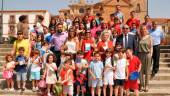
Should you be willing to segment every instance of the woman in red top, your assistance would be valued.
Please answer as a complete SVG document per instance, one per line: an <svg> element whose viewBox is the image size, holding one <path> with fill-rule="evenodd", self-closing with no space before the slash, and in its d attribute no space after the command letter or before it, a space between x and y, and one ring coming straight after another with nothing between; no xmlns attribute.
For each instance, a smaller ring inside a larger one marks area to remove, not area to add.
<svg viewBox="0 0 170 96"><path fill-rule="evenodd" d="M94 40L91 36L91 35L90 31L86 31L84 40L82 40L81 47L81 48L84 53L84 58L88 61L90 61L92 59L91 56L95 46L94 41Z"/></svg>
<svg viewBox="0 0 170 96"><path fill-rule="evenodd" d="M127 49L126 53L129 63L128 70L130 75L132 72L137 72L135 71L140 72L141 68L141 62L138 57L133 55L132 49ZM126 96L127 96L131 95L129 93L129 89L130 89L134 90L135 94L135 96L139 96L138 88L139 90L138 85L138 80L130 80L128 77L128 79L125 83L124 87L126 88L124 88L126 91Z"/></svg>
<svg viewBox="0 0 170 96"><path fill-rule="evenodd" d="M102 59L106 58L105 57L105 53L104 55L105 50L109 48L113 49L114 45L113 47L113 41L110 40L110 33L106 31L102 33L101 36L101 41L98 42L97 47L100 53L101 53Z"/></svg>

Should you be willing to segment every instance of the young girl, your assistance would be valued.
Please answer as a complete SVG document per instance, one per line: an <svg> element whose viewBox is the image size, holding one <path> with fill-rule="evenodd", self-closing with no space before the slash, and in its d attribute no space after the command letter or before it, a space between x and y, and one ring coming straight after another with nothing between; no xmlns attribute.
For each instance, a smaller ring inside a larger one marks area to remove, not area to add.
<svg viewBox="0 0 170 96"><path fill-rule="evenodd" d="M41 66L40 68L41 58L39 56L39 51L37 48L35 51L34 49L33 56L30 60L31 64L32 64L31 67L31 73L30 78L32 81L32 90L34 91L38 91L38 82L40 79L40 74Z"/></svg>
<svg viewBox="0 0 170 96"><path fill-rule="evenodd" d="M114 64L115 69L115 73L114 76L115 82L114 80L115 84L115 96L118 96L119 90L120 88L120 96L123 96L123 88L125 80L127 80L128 76L128 62L126 58L124 58L124 50L122 49L120 49L118 53L118 59L115 65Z"/></svg>
<svg viewBox="0 0 170 96"><path fill-rule="evenodd" d="M15 67L15 62L13 60L13 56L9 54L7 54L5 60L6 58L6 64L4 64L3 69L3 76L5 80L6 78L7 82L7 88L11 91L15 90L14 89L13 75L13 71Z"/></svg>
<svg viewBox="0 0 170 96"><path fill-rule="evenodd" d="M44 78L46 78L47 90L47 94L48 96L52 96L50 93L50 89L53 88L54 85L57 81L56 73L55 72L57 71L57 67L55 62L54 64L55 60L55 55L51 54L50 53L47 57L47 61L44 74L43 77Z"/></svg>
<svg viewBox="0 0 170 96"><path fill-rule="evenodd" d="M103 81L104 79L103 84L104 84L103 91L103 95L106 96L107 96L106 94L106 90L108 84L109 85L110 91L110 96L112 96L113 92L112 89L113 91L113 86L114 82L113 84L113 79L114 73L113 75L114 67L113 68L114 64L112 54L112 49L108 48L110 49L107 49L105 53L106 55L106 57L104 61L104 66L105 64L104 69L104 77Z"/></svg>
<svg viewBox="0 0 170 96"><path fill-rule="evenodd" d="M60 74L60 78L59 79L61 80L61 84L63 84L63 92L64 96L70 95L68 96L73 96L73 88L74 90L73 86L73 82L74 78L72 69L71 70L70 66L72 62L73 61L69 59L65 61L62 67Z"/></svg>
<svg viewBox="0 0 170 96"><path fill-rule="evenodd" d="M43 53L42 49L43 41L44 43L43 34L38 34L37 37L37 39L35 43L34 48L39 50L40 52L40 53L41 58L43 54L41 53Z"/></svg>

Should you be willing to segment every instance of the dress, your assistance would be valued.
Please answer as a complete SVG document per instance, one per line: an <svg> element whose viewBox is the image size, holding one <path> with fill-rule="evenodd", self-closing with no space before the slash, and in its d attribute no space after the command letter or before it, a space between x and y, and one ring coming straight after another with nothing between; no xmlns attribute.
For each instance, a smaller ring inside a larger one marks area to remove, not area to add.
<svg viewBox="0 0 170 96"><path fill-rule="evenodd" d="M142 86L144 86L144 83L145 81L147 86L149 81L149 76L148 75L150 74L151 62L151 49L152 51L151 47L152 49L151 40L152 39L151 36L148 35L144 37L139 41L139 54L138 54L140 59L142 63L141 71L140 76L141 87ZM145 79L141 76L145 74L146 75L146 79L144 80Z"/></svg>
<svg viewBox="0 0 170 96"><path fill-rule="evenodd" d="M51 66L53 66L57 67L55 63L49 64L47 63L49 66L46 71L47 72L46 75L46 83L49 84L55 84L57 81L57 79L55 71Z"/></svg>

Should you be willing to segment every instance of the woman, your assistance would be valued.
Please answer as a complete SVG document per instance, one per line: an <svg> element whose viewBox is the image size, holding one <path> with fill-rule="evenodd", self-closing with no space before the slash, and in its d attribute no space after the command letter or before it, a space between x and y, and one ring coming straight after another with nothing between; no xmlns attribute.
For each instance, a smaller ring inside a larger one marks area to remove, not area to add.
<svg viewBox="0 0 170 96"><path fill-rule="evenodd" d="M103 60L105 57L105 53L104 55L105 50L109 48L113 49L113 44L114 46L113 41L110 40L110 33L108 31L104 31L101 35L101 41L98 42L97 47L101 54Z"/></svg>
<svg viewBox="0 0 170 96"><path fill-rule="evenodd" d="M140 59L142 63L141 73L140 75L140 79L141 91L143 91L147 92L148 90L149 78L151 63L152 46L152 39L150 35L148 33L147 27L145 26L141 26L140 30L140 34L139 47L139 54L138 54Z"/></svg>
<svg viewBox="0 0 170 96"><path fill-rule="evenodd" d="M24 52L24 56L25 56L29 57L31 52L31 48L30 43L28 39L24 39L24 37L23 32L18 32L17 35L17 39L14 43L13 47L12 52L11 52L13 56L17 56L19 54L18 49L21 47L23 47L25 51Z"/></svg>
<svg viewBox="0 0 170 96"><path fill-rule="evenodd" d="M76 54L77 50L78 52L79 46L79 41L77 37L76 32L74 29L70 28L68 33L68 37L65 43L62 47L62 49L63 49L68 53Z"/></svg>
<svg viewBox="0 0 170 96"><path fill-rule="evenodd" d="M90 29L92 37L96 39L97 38L97 34L96 33L99 29L97 23L95 19L94 18L91 22L90 27Z"/></svg>

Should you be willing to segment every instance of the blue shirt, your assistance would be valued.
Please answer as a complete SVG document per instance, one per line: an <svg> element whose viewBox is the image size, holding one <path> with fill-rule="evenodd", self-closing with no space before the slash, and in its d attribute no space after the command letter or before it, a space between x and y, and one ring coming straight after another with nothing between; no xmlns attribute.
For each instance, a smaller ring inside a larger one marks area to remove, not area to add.
<svg viewBox="0 0 170 96"><path fill-rule="evenodd" d="M92 72L95 76L97 78L101 78L103 70L103 62L99 61L91 61L90 64L90 68Z"/></svg>
<svg viewBox="0 0 170 96"><path fill-rule="evenodd" d="M18 66L17 64L15 68L16 72L24 73L27 72L26 67L26 65L24 64L22 65L18 64ZM20 61L25 62L27 61L27 60L25 56L22 56L20 55L16 57L16 62L22 62Z"/></svg>
<svg viewBox="0 0 170 96"><path fill-rule="evenodd" d="M161 29L156 28L158 29L154 30L150 30L149 32L151 37L152 37L153 41L153 46L158 45L160 44L162 39L164 38L164 34Z"/></svg>

